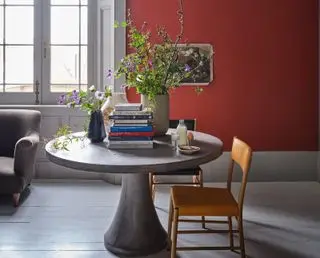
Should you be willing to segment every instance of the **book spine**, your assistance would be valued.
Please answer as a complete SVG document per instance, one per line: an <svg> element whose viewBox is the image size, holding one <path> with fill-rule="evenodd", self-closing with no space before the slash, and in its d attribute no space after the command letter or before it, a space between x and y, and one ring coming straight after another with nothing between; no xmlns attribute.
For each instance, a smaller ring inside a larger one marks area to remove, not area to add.
<svg viewBox="0 0 320 258"><path fill-rule="evenodd" d="M114 144L116 145L112 144L109 144L108 147L110 149L153 149L153 144L151 145L144 145L134 144L122 145Z"/></svg>
<svg viewBox="0 0 320 258"><path fill-rule="evenodd" d="M141 105L137 106L132 105L124 106L117 106L116 104L115 109L115 111L141 111L142 107Z"/></svg>
<svg viewBox="0 0 320 258"><path fill-rule="evenodd" d="M133 119L142 120L147 120L152 119L152 115L111 115L110 114L109 119L118 120L135 120Z"/></svg>
<svg viewBox="0 0 320 258"><path fill-rule="evenodd" d="M139 141L139 142L142 141L152 141L153 139L153 137L147 136L109 136L108 139L110 141Z"/></svg>
<svg viewBox="0 0 320 258"><path fill-rule="evenodd" d="M113 115L145 115L152 116L152 112L138 111L114 111L110 114Z"/></svg>
<svg viewBox="0 0 320 258"><path fill-rule="evenodd" d="M150 137L154 136L154 132L109 132L108 136L143 136Z"/></svg>
<svg viewBox="0 0 320 258"><path fill-rule="evenodd" d="M153 127L151 126L120 126L122 127L116 126L112 126L110 129L111 132L151 132L153 131Z"/></svg>
<svg viewBox="0 0 320 258"><path fill-rule="evenodd" d="M140 145L152 145L153 143L154 142L149 140L147 141L140 141L136 142L130 141L125 141L119 140L121 141L115 141L109 142L109 144L118 145L116 144L121 145L125 145L130 144L135 145L133 144Z"/></svg>
<svg viewBox="0 0 320 258"><path fill-rule="evenodd" d="M150 123L148 124L139 124L139 123L137 124L133 123L125 124L119 123L121 124L113 123L113 126L120 127L125 127L132 126L130 127L135 126L142 126L146 127L144 126L148 126L152 125Z"/></svg>
<svg viewBox="0 0 320 258"><path fill-rule="evenodd" d="M145 124L150 123L150 120L146 119L134 119L128 120L122 119L124 120L114 120L114 123L123 124L128 124L133 123L138 124L142 123L140 124Z"/></svg>

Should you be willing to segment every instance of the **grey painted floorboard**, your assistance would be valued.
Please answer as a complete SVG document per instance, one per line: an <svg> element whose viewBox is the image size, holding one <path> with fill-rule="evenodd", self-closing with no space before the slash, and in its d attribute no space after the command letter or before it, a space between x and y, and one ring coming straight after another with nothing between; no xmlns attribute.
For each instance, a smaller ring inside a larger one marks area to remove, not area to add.
<svg viewBox="0 0 320 258"><path fill-rule="evenodd" d="M31 187L30 192L17 210L10 205L10 200L5 197L0 197L0 258L106 258L117 257L105 250L103 242L103 236L114 215L120 194L120 187L112 185L99 181L60 181L35 181ZM281 258L285 257L300 258L320 258L320 183L314 182L274 183L252 183L248 184L244 210L246 246L248 257L265 258ZM228 244L227 235L218 234L206 235L184 235L179 237L178 244L183 245L209 245ZM158 215L165 228L167 227L168 195L168 187L162 187L157 190L156 203ZM194 257L205 258L209 257L226 258L241 257L229 251L194 251L179 253L179 257L184 258ZM163 252L149 257L156 258L169 258L169 253ZM196 228L200 225L182 223L181 228ZM235 192L240 185L236 184L234 188ZM221 184L209 184L216 186L224 186Z"/></svg>

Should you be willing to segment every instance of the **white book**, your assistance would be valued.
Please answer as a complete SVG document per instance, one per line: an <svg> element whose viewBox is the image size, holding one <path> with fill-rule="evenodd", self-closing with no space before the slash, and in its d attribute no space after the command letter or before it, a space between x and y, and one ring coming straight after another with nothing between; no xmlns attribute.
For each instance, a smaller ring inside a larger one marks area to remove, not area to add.
<svg viewBox="0 0 320 258"><path fill-rule="evenodd" d="M145 115L149 116L152 115L152 112L146 111L130 111L126 110L128 111L114 111L110 114L113 115Z"/></svg>
<svg viewBox="0 0 320 258"><path fill-rule="evenodd" d="M115 110L118 111L141 111L142 109L142 104L140 103L122 103L120 104L116 104L115 106Z"/></svg>

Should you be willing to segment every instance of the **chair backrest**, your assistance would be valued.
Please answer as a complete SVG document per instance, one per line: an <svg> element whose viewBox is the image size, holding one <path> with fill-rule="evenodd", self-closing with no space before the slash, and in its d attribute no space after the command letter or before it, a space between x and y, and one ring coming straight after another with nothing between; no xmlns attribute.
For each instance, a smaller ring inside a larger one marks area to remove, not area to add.
<svg viewBox="0 0 320 258"><path fill-rule="evenodd" d="M39 133L40 129L41 112L33 110L11 109L1 109L0 112L0 156L13 157L15 145L17 141L21 138L34 131Z"/></svg>
<svg viewBox="0 0 320 258"><path fill-rule="evenodd" d="M236 163L240 166L242 173L242 178L241 185L238 197L238 203L240 211L240 214L242 214L243 204L246 187L248 175L248 173L250 169L252 157L252 150L250 146L246 143L234 136L231 154L231 159L228 174L228 178L227 187L231 192L231 186L234 167L234 163Z"/></svg>
<svg viewBox="0 0 320 258"><path fill-rule="evenodd" d="M196 129L196 119L184 119L185 124L187 128L187 130L195 131ZM169 128L175 128L177 127L179 123L179 119L174 119L176 120L169 120Z"/></svg>

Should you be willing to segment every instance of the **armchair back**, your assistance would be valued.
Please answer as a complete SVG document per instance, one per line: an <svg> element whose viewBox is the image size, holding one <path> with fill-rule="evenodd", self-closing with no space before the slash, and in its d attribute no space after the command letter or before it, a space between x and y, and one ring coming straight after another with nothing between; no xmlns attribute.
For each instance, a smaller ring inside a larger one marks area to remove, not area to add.
<svg viewBox="0 0 320 258"><path fill-rule="evenodd" d="M39 133L40 129L41 112L34 110L10 109L0 109L0 156L10 157L14 156L15 145L20 138L27 136L31 133L35 132Z"/></svg>

